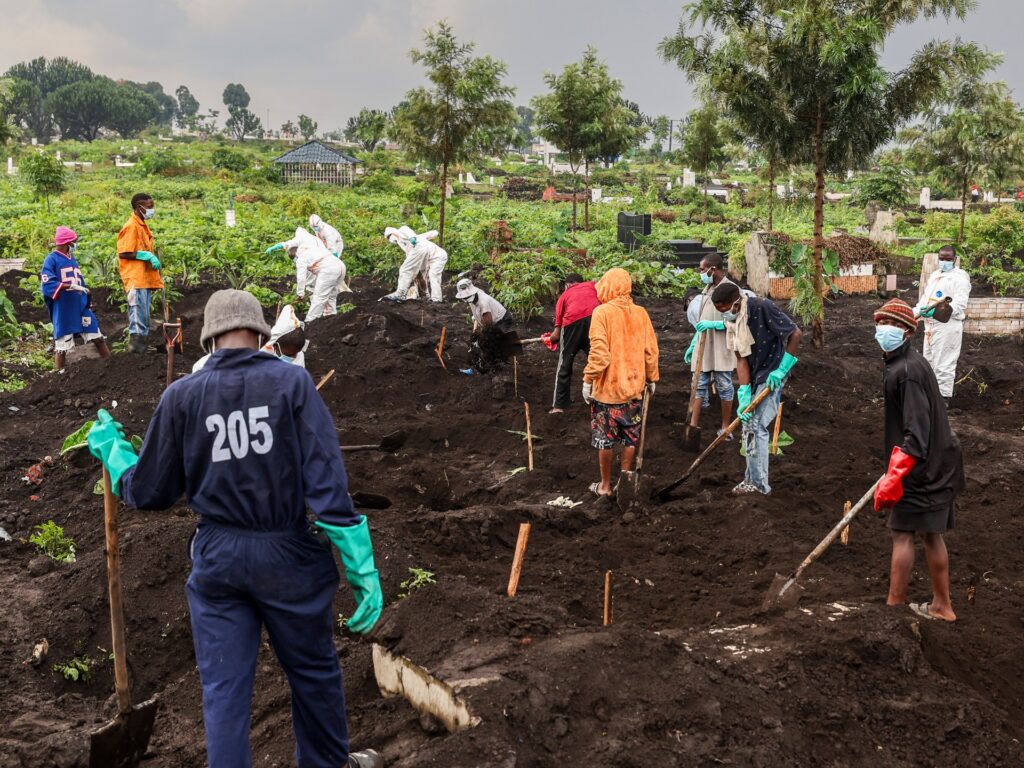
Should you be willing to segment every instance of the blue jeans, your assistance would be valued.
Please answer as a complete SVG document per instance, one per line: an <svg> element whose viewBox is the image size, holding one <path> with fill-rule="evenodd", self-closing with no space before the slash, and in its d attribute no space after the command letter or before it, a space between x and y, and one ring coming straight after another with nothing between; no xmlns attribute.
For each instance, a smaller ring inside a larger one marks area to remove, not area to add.
<svg viewBox="0 0 1024 768"><path fill-rule="evenodd" d="M769 482L769 457L771 432L779 407L783 387L780 387L763 400L755 410L751 419L743 424L742 433L746 455L746 465L745 482L749 483L765 494L772 492ZM754 398L767 387L766 383L755 389Z"/></svg>
<svg viewBox="0 0 1024 768"><path fill-rule="evenodd" d="M145 337L149 335L152 293L152 289L133 289L128 292L128 326L129 334Z"/></svg>
<svg viewBox="0 0 1024 768"><path fill-rule="evenodd" d="M733 375L732 371L702 371L699 379L696 397L705 401L708 400L711 377L713 373L719 397L722 401L729 402L733 401L735 395L733 381Z"/></svg>
<svg viewBox="0 0 1024 768"><path fill-rule="evenodd" d="M270 642L290 684L293 728L296 736L295 762L301 768L322 768L348 765L348 736L342 676L335 647L333 599L340 577L328 544L308 530L261 532L201 522L192 543L193 564L186 588L202 694L209 767L214 768L252 768L250 745L251 705L262 626L266 627Z"/></svg>

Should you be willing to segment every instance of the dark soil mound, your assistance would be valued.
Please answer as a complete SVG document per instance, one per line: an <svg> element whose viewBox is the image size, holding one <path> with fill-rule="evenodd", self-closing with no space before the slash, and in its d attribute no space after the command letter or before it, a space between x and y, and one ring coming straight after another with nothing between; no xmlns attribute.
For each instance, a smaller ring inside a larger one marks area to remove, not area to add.
<svg viewBox="0 0 1024 768"><path fill-rule="evenodd" d="M357 281L356 310L312 324L307 364L314 378L337 371L322 391L345 444L371 443L399 428L410 436L398 453L352 453L346 459L354 490L387 495L393 506L369 513L388 607L376 639L430 669L459 661L493 673L496 681L466 694L482 723L457 735L440 734L401 700L382 700L374 683L368 642L337 635L346 677L353 745L382 748L391 766L661 766L1018 765L1024 728L1024 682L1021 503L1014 495L1024 463L1020 344L989 338L966 338L952 418L966 450L969 481L956 531L949 535L957 625L921 621L904 609L885 609L889 543L883 519L868 512L853 522L849 546L837 545L807 572L799 608L764 616L758 608L775 572L789 573L882 470L881 363L870 325L871 299L846 299L830 309L828 349L805 349L785 395L784 426L797 442L772 464L772 497L735 500L727 492L743 475L737 442L730 443L681 489L678 499L624 515L585 491L597 472L586 412L579 403L566 416L547 415L556 358L538 344L526 348L515 375L510 365L490 375L461 375L469 360L469 315L461 305L378 304L384 289ZM0 396L0 523L15 540L0 543L1 718L0 766L77 766L90 729L113 715L101 500L92 494L99 466L84 452L57 461L38 488L20 480L30 465L59 451L62 440L100 407L111 407L130 433L142 434L163 388L165 358L155 353L79 362L63 376L44 374L19 393ZM200 695L183 586L189 568L185 545L196 519L183 503L165 514L125 511L122 518L130 664L136 697L159 693L162 703L148 765L167 768L204 765ZM690 338L675 302L648 301L662 349L662 379L651 409L645 472L667 484L693 459L678 450L690 376L680 360ZM253 706L253 746L258 766L293 764L288 688L268 647L263 648ZM48 518L62 524L77 543L78 561L48 569L25 539ZM196 358L205 290L188 290L174 311L185 319L186 346L175 370L184 375ZM503 596L518 526L534 523L518 598ZM84 654L97 661L89 683L64 681L49 666ZM524 409L514 390L532 405L536 471L525 472ZM438 582L396 599L411 567L430 569ZM613 626L601 626L604 571L613 570ZM124 326L116 307L102 301L97 312L107 333ZM38 668L23 663L43 636L50 642L49 660ZM912 585L915 600L930 593L923 561ZM434 354L442 326L447 328L445 371ZM339 614L352 613L351 594L342 586L336 603ZM571 509L547 505L559 495L585 502ZM536 337L548 324L538 320L521 335Z"/></svg>

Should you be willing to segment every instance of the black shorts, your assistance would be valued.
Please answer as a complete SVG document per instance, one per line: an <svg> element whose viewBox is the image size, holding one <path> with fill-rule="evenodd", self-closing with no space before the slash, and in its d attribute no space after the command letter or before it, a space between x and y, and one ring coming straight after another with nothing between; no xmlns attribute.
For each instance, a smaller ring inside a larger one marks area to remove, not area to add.
<svg viewBox="0 0 1024 768"><path fill-rule="evenodd" d="M898 505L891 509L888 521L888 527L893 531L917 533L936 533L941 534L953 529L955 520L955 500L931 508L925 507L911 507Z"/></svg>
<svg viewBox="0 0 1024 768"><path fill-rule="evenodd" d="M636 400L621 404L606 404L594 401L591 406L591 418L592 444L594 448L606 450L620 444L626 447L636 447L639 441L642 416L642 400Z"/></svg>

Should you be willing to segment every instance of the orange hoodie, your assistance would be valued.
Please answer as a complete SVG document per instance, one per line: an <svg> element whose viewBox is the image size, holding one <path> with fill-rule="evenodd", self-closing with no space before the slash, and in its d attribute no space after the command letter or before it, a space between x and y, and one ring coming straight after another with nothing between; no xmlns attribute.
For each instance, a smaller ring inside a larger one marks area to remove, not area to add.
<svg viewBox="0 0 1024 768"><path fill-rule="evenodd" d="M623 268L613 268L607 272L596 285L597 295L602 304L594 310L591 321L590 338L591 347L583 378L585 382L593 382L592 398L606 404L619 404L639 399L647 382L658 382L658 345L653 326L646 311L633 303L631 296L631 278Z"/></svg>

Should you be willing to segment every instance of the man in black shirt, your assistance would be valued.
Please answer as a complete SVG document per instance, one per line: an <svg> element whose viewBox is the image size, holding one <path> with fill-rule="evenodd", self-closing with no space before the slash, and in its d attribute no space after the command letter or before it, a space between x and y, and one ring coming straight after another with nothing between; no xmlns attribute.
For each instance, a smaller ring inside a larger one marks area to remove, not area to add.
<svg viewBox="0 0 1024 768"><path fill-rule="evenodd" d="M893 543L888 605L906 604L910 577L915 557L915 533L922 533L933 593L931 602L909 604L912 610L925 618L955 621L956 617L951 604L949 580L949 558L942 534L953 527L955 497L965 486L961 448L956 434L952 431L933 369L909 341L918 324L911 305L894 298L875 312L876 338L884 353L885 439L889 462L886 474L875 492L875 511L888 510Z"/></svg>

